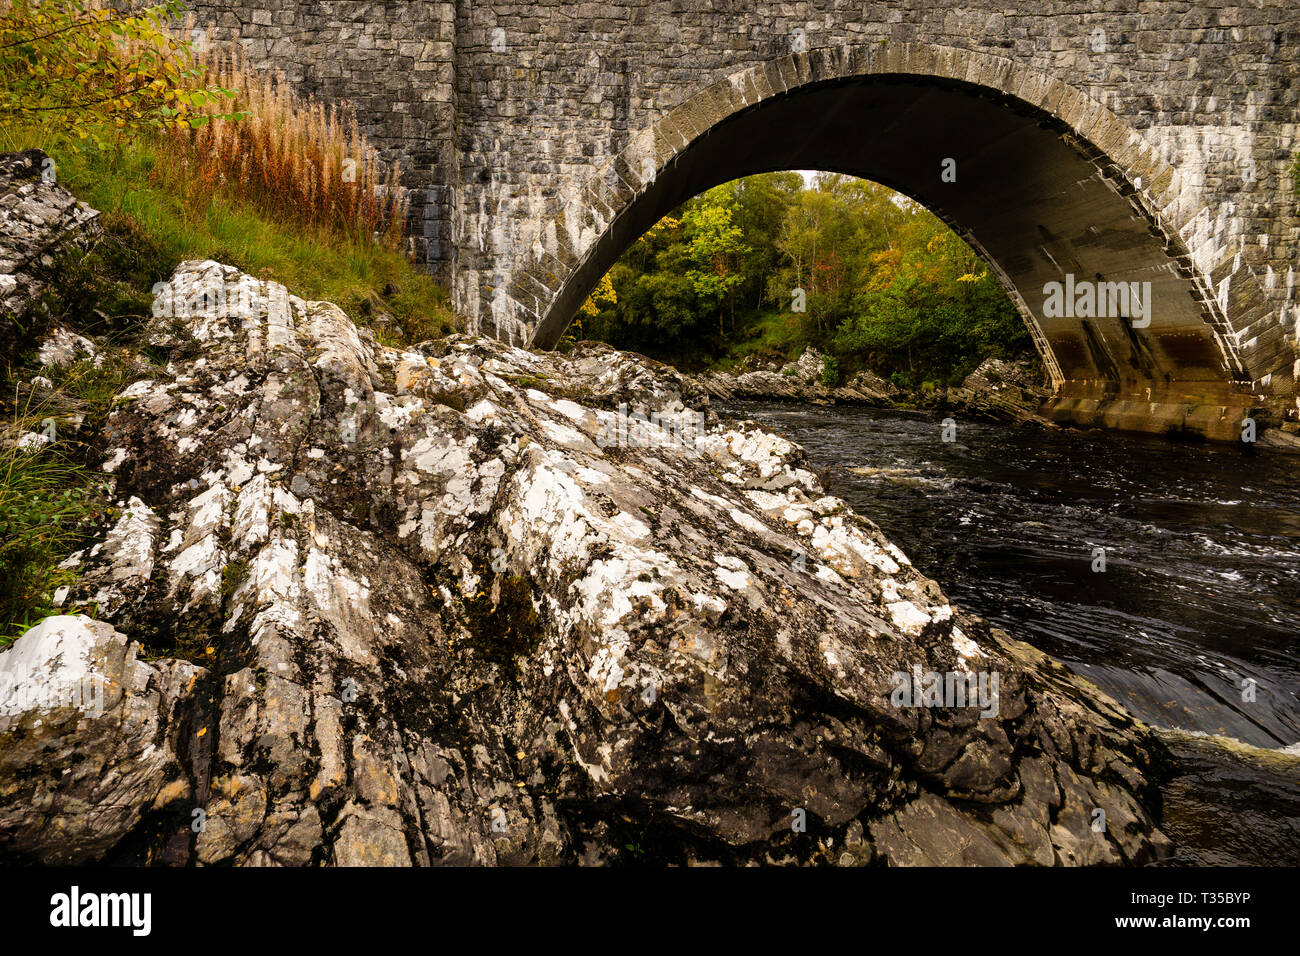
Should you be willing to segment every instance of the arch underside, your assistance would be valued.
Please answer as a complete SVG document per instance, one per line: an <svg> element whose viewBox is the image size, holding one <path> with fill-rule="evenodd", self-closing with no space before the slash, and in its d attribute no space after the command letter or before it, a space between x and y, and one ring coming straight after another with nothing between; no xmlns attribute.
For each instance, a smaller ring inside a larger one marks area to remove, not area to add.
<svg viewBox="0 0 1300 956"><path fill-rule="evenodd" d="M792 169L820 169L866 178L900 191L938 214L983 256L1020 308L1052 378L1056 390L1049 412L1060 421L1147 431L1187 431L1226 439L1238 434L1242 417L1260 402L1250 388L1250 376L1233 350L1231 332L1177 238L1167 235L1145 211L1134 185L1110 160L1054 116L1005 94L959 81L916 76L874 74L807 84L736 112L708 128L677 153L618 212L584 254L556 283L556 291L541 313L530 344L548 349L557 342L591 289L628 246L673 207L715 185L755 173ZM1053 318L1044 314L1044 285L1062 280L1068 272L1078 281L1150 283L1150 325L1139 329L1125 316ZM956 182L942 182L940 165L947 157L956 161Z"/></svg>

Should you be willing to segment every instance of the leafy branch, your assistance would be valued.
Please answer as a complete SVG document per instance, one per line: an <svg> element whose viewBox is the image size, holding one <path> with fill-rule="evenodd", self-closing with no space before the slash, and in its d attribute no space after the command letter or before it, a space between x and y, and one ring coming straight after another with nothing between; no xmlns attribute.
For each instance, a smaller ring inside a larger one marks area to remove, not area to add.
<svg viewBox="0 0 1300 956"><path fill-rule="evenodd" d="M183 13L184 5L177 0L116 9L104 7L102 0L15 0L7 4L0 2L0 124L38 123L53 138L103 148L102 132L106 129L126 138L146 130L187 128L205 124L216 118L240 118L239 114L214 114L208 106L235 97L235 91L213 85L202 87L194 45L167 32Z"/></svg>

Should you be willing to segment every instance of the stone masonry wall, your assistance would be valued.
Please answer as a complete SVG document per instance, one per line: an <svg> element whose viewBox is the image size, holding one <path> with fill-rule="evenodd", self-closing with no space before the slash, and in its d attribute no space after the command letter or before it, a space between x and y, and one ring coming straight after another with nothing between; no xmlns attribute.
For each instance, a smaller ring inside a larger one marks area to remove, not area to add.
<svg viewBox="0 0 1300 956"><path fill-rule="evenodd" d="M455 148L456 4L429 0L366 2L323 0L277 3L270 7L256 3L199 0L191 4L196 26L219 44L238 39L255 67L281 71L300 91L328 102L348 101L356 107L363 128L386 160L401 162L403 185L410 189L412 251L445 281L450 281L451 188L459 179L459 164Z"/></svg>
<svg viewBox="0 0 1300 956"><path fill-rule="evenodd" d="M643 0L633 3L489 2L287 2L268 12L235 0L200 0L194 9L223 36L240 34L258 64L280 66L308 92L355 101L367 128L386 152L409 163L406 184L429 192L419 223L429 266L451 283L456 307L479 320L489 314L486 303L533 247L540 226L565 190L577 190L634 135L710 84L743 68L786 55L799 42L809 48L913 41L1000 55L1068 84L1131 124L1198 192L1202 211L1186 241L1208 278L1225 256L1248 263L1268 299L1269 320L1240 332L1293 348L1300 316L1296 295L1300 216L1286 167L1300 144L1300 22L1292 0L1263 0L1250 4L1164 0L1040 0L1030 3L947 0L861 3L830 0L758 4L747 0Z"/></svg>

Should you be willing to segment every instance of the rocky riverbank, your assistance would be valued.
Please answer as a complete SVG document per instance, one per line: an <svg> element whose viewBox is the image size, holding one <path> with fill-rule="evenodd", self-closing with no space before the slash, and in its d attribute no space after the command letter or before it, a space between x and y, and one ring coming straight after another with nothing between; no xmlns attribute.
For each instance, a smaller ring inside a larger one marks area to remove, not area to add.
<svg viewBox="0 0 1300 956"><path fill-rule="evenodd" d="M867 371L860 371L842 385L828 386L824 374L826 357L810 346L792 363L752 361L732 371L711 371L694 377L700 388L711 397L722 400L790 401L816 405L843 403L906 409L926 409L963 419L1054 429L1063 428L1042 413L1052 394L1038 362L1025 359L988 358L959 385L925 391L899 389L886 379ZM1271 450L1300 454L1300 422L1259 422L1252 440Z"/></svg>
<svg viewBox="0 0 1300 956"><path fill-rule="evenodd" d="M1038 413L1051 394L1044 382L1040 366L1029 360L988 359L964 379L961 386L924 391L900 389L888 380L867 370L856 372L845 384L827 385L827 357L809 346L795 362L753 362L729 372L706 372L696 377L699 385L709 396L719 399L795 401L818 405L838 403L863 404L877 407L924 408L980 420L1059 427Z"/></svg>
<svg viewBox="0 0 1300 956"><path fill-rule="evenodd" d="M900 395L900 390L887 380L868 371L860 371L844 384L826 385L826 357L810 346L792 363L749 361L732 371L716 371L703 373L696 378L704 391L712 397L724 400L743 399L765 399L799 401L815 404L828 404L836 402L854 402L876 405L888 404Z"/></svg>
<svg viewBox="0 0 1300 956"><path fill-rule="evenodd" d="M676 862L1034 863L1147 862L1164 852L1149 775L1160 745L1113 702L1039 653L953 607L870 522L823 494L796 446L747 424L704 423L691 409L704 395L672 370L602 347L542 355L462 336L403 351L383 347L330 304L306 302L216 262L182 264L148 339L166 358L116 399L101 464L113 481L117 508L93 545L71 558L79 582L62 600L98 613L49 618L0 655L0 675L11 692L0 720L0 846L11 859L219 864L622 862L647 856ZM899 674L997 675L993 700L949 701L899 698ZM89 682L103 689L97 714L67 690Z"/></svg>

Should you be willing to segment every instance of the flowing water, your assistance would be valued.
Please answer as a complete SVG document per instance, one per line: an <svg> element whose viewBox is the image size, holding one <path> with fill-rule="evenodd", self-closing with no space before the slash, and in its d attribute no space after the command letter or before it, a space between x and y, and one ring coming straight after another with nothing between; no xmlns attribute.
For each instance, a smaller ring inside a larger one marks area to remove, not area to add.
<svg viewBox="0 0 1300 956"><path fill-rule="evenodd" d="M804 446L815 469L830 469L830 491L873 520L951 599L1086 675L1163 735L1182 765L1182 775L1166 788L1166 822L1185 862L1245 863L1298 862L1300 824L1300 458L1242 445L1182 444L1155 437L958 423L954 442L944 442L939 415L847 406L823 407L746 402L716 405L722 415L752 419Z"/></svg>

